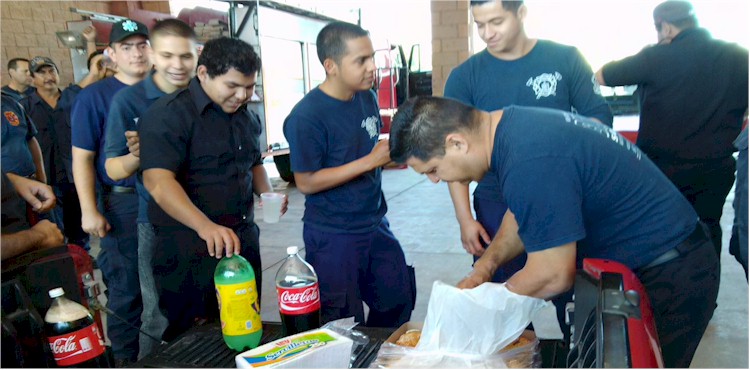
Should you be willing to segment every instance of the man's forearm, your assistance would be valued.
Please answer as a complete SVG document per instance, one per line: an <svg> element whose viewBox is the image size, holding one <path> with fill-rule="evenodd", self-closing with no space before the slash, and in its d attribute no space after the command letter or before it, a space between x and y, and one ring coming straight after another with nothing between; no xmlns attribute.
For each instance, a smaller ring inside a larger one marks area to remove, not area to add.
<svg viewBox="0 0 750 370"><path fill-rule="evenodd" d="M321 169L315 172L299 173L295 173L295 182L299 190L304 194L313 194L327 190L344 184L359 176L376 168L373 164L369 156L366 156L341 166Z"/></svg>
<svg viewBox="0 0 750 370"><path fill-rule="evenodd" d="M0 249L0 259L4 260L18 255L38 249L46 237L43 233L32 229L26 230L11 234L2 234L2 245Z"/></svg>
<svg viewBox="0 0 750 370"><path fill-rule="evenodd" d="M449 182L448 185L449 191L454 207L456 217L459 223L469 220L473 220L473 216L471 212L469 197L469 186L466 184L462 184L458 182Z"/></svg>
<svg viewBox="0 0 750 370"><path fill-rule="evenodd" d="M105 168L108 176L115 181L127 178L134 174L138 169L140 165L140 159L129 153L128 154L117 157L105 159Z"/></svg>
<svg viewBox="0 0 750 370"><path fill-rule="evenodd" d="M253 176L253 190L255 194L259 195L265 192L272 192L273 188L267 173L263 165L257 165L252 168Z"/></svg>
<svg viewBox="0 0 750 370"><path fill-rule="evenodd" d="M80 206L82 212L98 211L96 202L95 183L94 154L93 152L75 147L72 147L72 164L74 181L79 199Z"/></svg>
<svg viewBox="0 0 750 370"><path fill-rule="evenodd" d="M47 183L47 175L45 172L44 163L42 154L41 149L36 138L31 138L27 143L32 156L32 158L36 168L36 174L35 176L37 180L43 183Z"/></svg>
<svg viewBox="0 0 750 370"><path fill-rule="evenodd" d="M506 284L507 288L515 293L544 299L548 299L565 292L572 287L575 277L576 243L572 242L564 245L547 249L539 252L529 253L526 265L509 279Z"/></svg>

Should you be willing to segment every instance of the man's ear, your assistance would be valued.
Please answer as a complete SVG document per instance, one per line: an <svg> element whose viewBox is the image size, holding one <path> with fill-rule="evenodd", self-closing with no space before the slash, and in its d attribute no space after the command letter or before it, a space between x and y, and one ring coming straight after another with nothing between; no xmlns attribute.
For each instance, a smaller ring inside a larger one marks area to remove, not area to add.
<svg viewBox="0 0 750 370"><path fill-rule="evenodd" d="M338 69L338 66L334 60L330 58L326 58L323 63L323 66L327 75L335 75Z"/></svg>
<svg viewBox="0 0 750 370"><path fill-rule="evenodd" d="M446 148L446 152L453 150L455 150L461 153L468 153L469 143L465 135L458 133L451 133L446 136L445 142Z"/></svg>
<svg viewBox="0 0 750 370"><path fill-rule="evenodd" d="M196 71L196 75L201 82L205 82L209 77L207 71L207 67L204 65L199 65Z"/></svg>

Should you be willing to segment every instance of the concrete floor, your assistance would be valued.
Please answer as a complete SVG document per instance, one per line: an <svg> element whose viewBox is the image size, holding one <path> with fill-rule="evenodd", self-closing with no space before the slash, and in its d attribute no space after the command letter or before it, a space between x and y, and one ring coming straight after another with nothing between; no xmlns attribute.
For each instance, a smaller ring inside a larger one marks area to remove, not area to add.
<svg viewBox="0 0 750 370"><path fill-rule="evenodd" d="M446 184L433 184L424 176L419 175L410 169L391 169L383 172L383 190L388 203L389 210L387 215L394 233L401 243L408 263L415 266L418 290L417 303L412 315L412 321L424 321L433 281L439 280L454 285L471 270L471 258L461 247L459 232ZM724 211L725 239L722 258L722 273L718 307L699 347L691 367L696 368L748 368L748 285L741 267L727 251L728 237L733 213L731 193ZM263 265L263 298L261 316L264 321L279 321L279 316L274 283L275 274L285 256L285 247L293 245L303 247L301 218L304 210L304 196L293 186L280 179L272 162L268 158L266 166L276 190L289 195L289 210L277 224L267 224L262 221L262 212L256 208L256 220L261 230L261 250ZM552 310L546 310L534 321L539 337L555 338L560 335Z"/></svg>

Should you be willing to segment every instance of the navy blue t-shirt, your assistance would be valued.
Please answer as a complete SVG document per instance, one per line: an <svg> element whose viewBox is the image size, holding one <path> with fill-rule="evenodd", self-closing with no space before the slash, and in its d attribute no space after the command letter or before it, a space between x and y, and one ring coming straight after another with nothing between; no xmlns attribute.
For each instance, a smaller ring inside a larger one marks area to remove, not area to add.
<svg viewBox="0 0 750 370"><path fill-rule="evenodd" d="M520 105L553 108L568 111L574 110L581 115L598 119L607 126L612 126L613 117L609 107L600 92L600 87L594 77L593 71L579 51L574 47L560 44L545 40L538 40L533 49L526 55L518 59L509 61L498 59L485 50L471 57L453 70L447 79L444 95L485 111L498 110L510 105ZM498 199L500 189L491 175L479 182L474 194L475 198Z"/></svg>
<svg viewBox="0 0 750 370"><path fill-rule="evenodd" d="M2 123L1 164L3 173L12 173L17 175L26 177L36 173L36 166L27 143L38 133L32 121L28 117L20 104L16 102L13 98L4 93L2 95Z"/></svg>
<svg viewBox="0 0 750 370"><path fill-rule="evenodd" d="M104 153L107 158L113 158L128 154L127 140L124 135L125 131L138 131L138 120L154 102L166 94L157 87L153 79L152 73L147 78L138 83L121 90L113 97L106 127ZM152 198L143 184L142 174L130 176L136 178L136 187L139 197L138 223L148 223L148 207Z"/></svg>
<svg viewBox="0 0 750 370"><path fill-rule="evenodd" d="M592 120L572 113L551 109L511 106L505 110L497 129L490 165L501 187L503 196L519 225L519 233L527 252L534 252L578 241L578 264L585 258L603 258L618 261L633 269L643 266L684 240L695 228L698 217L690 204L666 177L639 149L612 129Z"/></svg>
<svg viewBox="0 0 750 370"><path fill-rule="evenodd" d="M81 90L74 102L71 114L72 138L72 146L95 152L95 171L99 182L104 185L113 186L135 187L135 178L133 177L117 181L112 180L106 173L105 164L106 158L104 154L106 124L110 106L113 97L120 90L128 86L114 77L109 77L95 83Z"/></svg>
<svg viewBox="0 0 750 370"><path fill-rule="evenodd" d="M284 122L284 134L290 145L291 168L293 172L312 172L327 168L338 167L363 157L370 153L377 142L382 124L376 98L372 91L357 92L351 101L343 101L330 97L317 87L306 95L293 109ZM381 168L363 174L342 185L314 194L306 195L305 209L303 221L324 231L354 233L374 230L379 224L387 210L385 199L381 188Z"/></svg>

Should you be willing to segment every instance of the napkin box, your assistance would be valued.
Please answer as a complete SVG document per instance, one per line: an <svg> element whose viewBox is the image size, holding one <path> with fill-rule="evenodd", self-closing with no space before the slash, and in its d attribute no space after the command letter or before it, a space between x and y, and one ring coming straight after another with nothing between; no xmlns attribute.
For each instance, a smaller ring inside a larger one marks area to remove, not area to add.
<svg viewBox="0 0 750 370"><path fill-rule="evenodd" d="M304 368L349 368L353 340L327 329L316 329L279 339L242 353L235 357L237 368L283 368L287 369Z"/></svg>

